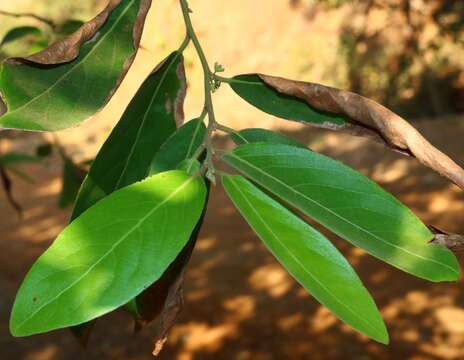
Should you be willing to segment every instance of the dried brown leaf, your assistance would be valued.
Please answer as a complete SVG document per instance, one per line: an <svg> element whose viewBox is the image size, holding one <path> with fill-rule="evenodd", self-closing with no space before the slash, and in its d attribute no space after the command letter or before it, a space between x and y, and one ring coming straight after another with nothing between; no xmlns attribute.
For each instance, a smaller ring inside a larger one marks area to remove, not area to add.
<svg viewBox="0 0 464 360"><path fill-rule="evenodd" d="M47 48L39 52L26 57L18 57L7 59L6 62L13 63L32 63L42 65L55 65L69 62L78 57L80 51L81 45L90 40L96 35L111 13L123 0L110 0L108 4L104 10L91 20L87 22L76 31L70 35L54 43ZM139 45L145 19L151 4L151 0L143 0L141 4L137 20L134 27L134 47L137 49Z"/></svg>
<svg viewBox="0 0 464 360"><path fill-rule="evenodd" d="M464 236L462 235L452 233L444 231L433 226L428 226L434 234L434 239L433 237L432 243L441 245L455 252L460 252L464 251Z"/></svg>
<svg viewBox="0 0 464 360"><path fill-rule="evenodd" d="M178 316L183 308L183 272L178 278L172 285L170 289L164 305L164 308L160 316L158 327L158 332L155 338L155 347L152 353L154 356L158 356L162 349L167 339L167 335L169 331L174 325L176 321Z"/></svg>
<svg viewBox="0 0 464 360"><path fill-rule="evenodd" d="M376 102L352 92L337 89L318 84L290 80L266 75L258 74L265 83L279 92L290 96L294 96L306 101L310 106L318 110L341 115L350 121L350 125L333 127L329 124L321 126L336 130L343 130L358 135L363 135L371 137L386 144L392 149L416 157L423 165L427 166L450 180L464 190L464 170L450 158L431 144L411 125L398 115Z"/></svg>

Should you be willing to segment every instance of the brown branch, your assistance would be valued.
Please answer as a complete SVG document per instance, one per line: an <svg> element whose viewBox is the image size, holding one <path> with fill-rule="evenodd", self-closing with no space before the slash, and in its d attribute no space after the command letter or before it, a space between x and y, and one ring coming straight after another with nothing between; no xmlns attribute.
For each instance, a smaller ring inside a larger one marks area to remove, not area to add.
<svg viewBox="0 0 464 360"><path fill-rule="evenodd" d="M454 252L464 252L464 236L462 235L447 232L432 226L428 226L434 234L434 238L431 242L446 247Z"/></svg>
<svg viewBox="0 0 464 360"><path fill-rule="evenodd" d="M25 17L27 17L32 18L45 24L52 28L54 30L59 26L53 21L49 19L35 14L29 13L15 13L7 11L1 10L0 11L0 15L18 18Z"/></svg>

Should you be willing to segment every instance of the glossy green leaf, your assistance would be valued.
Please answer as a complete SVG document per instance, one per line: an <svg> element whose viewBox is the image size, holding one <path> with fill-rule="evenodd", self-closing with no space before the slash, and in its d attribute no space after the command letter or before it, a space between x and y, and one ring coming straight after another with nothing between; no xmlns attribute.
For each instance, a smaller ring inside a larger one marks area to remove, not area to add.
<svg viewBox="0 0 464 360"><path fill-rule="evenodd" d="M459 278L459 267L456 259L450 251L440 246L428 244L433 237L432 233L410 210L368 178L335 160L311 151L283 145L265 144L244 144L232 152L224 156L225 161L266 189L325 226L338 235L380 259L418 277L433 281L451 281Z"/></svg>
<svg viewBox="0 0 464 360"><path fill-rule="evenodd" d="M143 179L148 175L153 158L163 144L176 129L176 121L180 122L184 121L173 107L173 103L183 105L185 90L185 81L183 77L183 59L181 54L175 52L169 56L157 70L147 78L131 102L120 120L102 147L92 165L79 193L73 214L74 218L101 199L118 189Z"/></svg>
<svg viewBox="0 0 464 360"><path fill-rule="evenodd" d="M339 251L324 236L277 202L265 194L244 178L240 176L223 176L222 180L226 192L245 219L273 254L299 283L338 317L351 326L366 335L382 343L388 343L388 335L380 314L373 300L350 265Z"/></svg>
<svg viewBox="0 0 464 360"><path fill-rule="evenodd" d="M200 217L205 202L206 188L202 178L188 176L185 172L177 170L163 173L116 191L85 212L62 232L51 246L36 262L27 275L18 292L13 309L10 324L11 333L15 336L25 336L79 324L105 314L126 303L159 278L184 247Z"/></svg>
<svg viewBox="0 0 464 360"><path fill-rule="evenodd" d="M8 111L0 118L0 127L41 131L53 131L75 126L93 115L106 103L111 93L117 86L135 52L134 45L134 26L140 26L136 21L138 17L144 17L147 12L139 14L139 9L146 0L122 0L109 14L103 25L99 28L91 22L86 24L88 32L95 32L95 37L79 46L74 40L64 40L61 46L52 46L46 50L46 55L30 57L25 59L15 58L7 60L0 65L0 93ZM79 52L78 56L69 60L67 54ZM141 32L139 27L136 32Z"/></svg>
<svg viewBox="0 0 464 360"><path fill-rule="evenodd" d="M20 27L14 28L7 32L7 34L5 35L0 43L0 46L3 46L9 43L29 37L39 37L43 36L42 32L39 28L31 26L22 26Z"/></svg>
<svg viewBox="0 0 464 360"><path fill-rule="evenodd" d="M81 186L72 215L72 219L76 218L84 211L97 202L118 189L144 179L149 173L152 160L162 145L176 130L176 123L183 123L182 111L173 108L174 104L182 107L185 94L186 83L184 77L183 58L181 53L174 52L158 66L156 70L146 79L131 102L118 123L104 144L93 162L88 175ZM82 333L89 335L91 325L85 324L71 330L78 336ZM84 331L82 327L89 327L89 331Z"/></svg>
<svg viewBox="0 0 464 360"><path fill-rule="evenodd" d="M279 133L265 129L257 128L248 128L231 134L232 140L238 145L249 143L264 142L294 146L299 147L306 148L306 146L298 142Z"/></svg>
<svg viewBox="0 0 464 360"><path fill-rule="evenodd" d="M185 160L191 158L202 143L204 139L206 131L206 128L202 120L195 119L188 122L180 128L167 140L156 154L152 163L150 173L152 175L161 172L174 169Z"/></svg>
<svg viewBox="0 0 464 360"><path fill-rule="evenodd" d="M323 112L311 107L304 101L295 97L282 94L264 83L258 75L254 74L248 74L246 75L239 75L232 78L229 84L234 91L243 99L255 107L267 113L284 119L307 123L322 124L327 122L336 125L342 125L346 123L344 119L336 115Z"/></svg>

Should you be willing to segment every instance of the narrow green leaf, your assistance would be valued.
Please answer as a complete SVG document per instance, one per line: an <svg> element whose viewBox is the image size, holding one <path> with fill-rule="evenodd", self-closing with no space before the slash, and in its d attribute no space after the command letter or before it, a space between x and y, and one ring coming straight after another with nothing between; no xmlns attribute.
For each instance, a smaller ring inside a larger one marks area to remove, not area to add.
<svg viewBox="0 0 464 360"><path fill-rule="evenodd" d="M421 278L433 281L452 281L459 278L459 270L457 260L449 250L440 246L428 244L433 237L432 233L410 210L368 178L337 161L311 151L283 145L265 144L244 144L223 157L225 161L269 191L316 220L341 237L362 248L374 256L402 270Z"/></svg>
<svg viewBox="0 0 464 360"><path fill-rule="evenodd" d="M80 20L71 19L64 22L64 23L59 26L59 34L64 35L69 35L76 31L82 26L84 25L84 22Z"/></svg>
<svg viewBox="0 0 464 360"><path fill-rule="evenodd" d="M187 243L203 209L206 193L204 181L198 177L190 177L184 172L178 170L160 174L117 191L107 197L85 212L62 232L53 244L37 261L30 270L18 292L11 316L10 329L13 336L25 336L83 323L109 312L126 303L158 279Z"/></svg>
<svg viewBox="0 0 464 360"><path fill-rule="evenodd" d="M176 131L176 121L180 123L184 120L178 110L173 108L175 104L183 104L185 92L185 82L183 70L183 59L180 53L174 51L153 74L148 77L132 100L121 119L104 144L93 163L79 193L74 210L72 218L78 217L80 213L117 189L141 180L147 176L154 156L169 136Z"/></svg>
<svg viewBox="0 0 464 360"><path fill-rule="evenodd" d="M202 143L204 139L206 131L206 128L202 120L195 119L188 122L174 133L162 146L155 156L152 163L150 173L152 175L161 172L174 169L185 160L191 158Z"/></svg>
<svg viewBox="0 0 464 360"><path fill-rule="evenodd" d="M40 157L27 154L12 152L11 152L0 156L0 164L7 166L24 163L37 163L43 161Z"/></svg>
<svg viewBox="0 0 464 360"><path fill-rule="evenodd" d="M306 146L298 142L279 133L265 129L257 128L248 128L240 131L236 133L232 133L231 136L232 140L238 145L240 145L248 143L265 142L288 145L297 147L306 148Z"/></svg>
<svg viewBox="0 0 464 360"><path fill-rule="evenodd" d="M28 37L39 37L43 36L42 32L39 28L31 26L20 26L22 27L17 27L12 29L5 35L0 43L0 46L3 46L9 43Z"/></svg>
<svg viewBox="0 0 464 360"><path fill-rule="evenodd" d="M228 195L249 224L274 255L298 282L318 300L333 312L337 317L364 334L382 343L388 343L388 335L380 314L373 300L350 265L339 251L321 234L284 207L261 191L243 177L239 176L223 176L222 181Z"/></svg>
<svg viewBox="0 0 464 360"><path fill-rule="evenodd" d="M44 51L26 58L11 58L2 63L0 67L0 85L1 97L8 111L0 118L0 127L41 131L53 131L74 126L93 115L105 104L130 64L138 44L143 24L143 20L148 10L149 0L121 0L112 2L100 15L84 25L81 29L81 35L75 34L52 45Z"/></svg>
<svg viewBox="0 0 464 360"><path fill-rule="evenodd" d="M304 101L298 98L279 93L278 91L265 84L257 74L249 74L245 75L239 75L232 78L229 84L234 91L243 99L255 107L267 113L284 119L307 123L321 124L330 123L336 126L344 125L347 122L339 116L323 112L311 107Z"/></svg>

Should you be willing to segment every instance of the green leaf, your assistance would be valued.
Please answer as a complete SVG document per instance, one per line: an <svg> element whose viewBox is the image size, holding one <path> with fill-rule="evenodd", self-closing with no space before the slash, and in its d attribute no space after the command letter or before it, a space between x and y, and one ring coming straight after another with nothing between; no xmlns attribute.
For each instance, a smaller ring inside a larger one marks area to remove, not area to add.
<svg viewBox="0 0 464 360"><path fill-rule="evenodd" d="M195 119L188 122L174 133L163 145L154 157L151 167L150 173L151 175L165 171L174 169L185 160L191 158L202 143L204 139L206 131L206 128L203 122L199 119Z"/></svg>
<svg viewBox="0 0 464 360"><path fill-rule="evenodd" d="M15 336L25 336L83 323L109 312L126 303L159 278L186 244L202 212L206 194L205 182L199 177L190 177L184 172L178 170L160 174L117 191L95 205L70 224L58 237L52 245L36 262L27 275L17 294L10 321L10 331Z"/></svg>
<svg viewBox="0 0 464 360"><path fill-rule="evenodd" d="M364 334L382 343L388 343L388 335L380 314L373 300L350 265L339 251L324 236L277 202L258 189L243 177L239 176L223 176L222 180L226 192L245 219L273 254L297 281L319 301L332 311L337 317Z"/></svg>
<svg viewBox="0 0 464 360"><path fill-rule="evenodd" d="M282 94L271 87L265 84L257 74L250 74L246 75L239 75L232 78L229 84L234 91L243 99L255 107L267 113L280 118L306 123L321 124L328 122L337 126L343 125L347 122L339 116L323 112L311 107L304 101L295 97Z"/></svg>
<svg viewBox="0 0 464 360"><path fill-rule="evenodd" d="M236 133L232 133L231 136L232 140L238 145L240 145L248 143L265 142L288 145L297 147L306 148L306 146L298 142L279 133L264 129L258 128L248 128L240 131Z"/></svg>
<svg viewBox="0 0 464 360"><path fill-rule="evenodd" d="M10 166L15 164L30 163L37 163L43 161L40 157L27 154L12 152L11 152L0 156L0 164L4 165L5 166Z"/></svg>
<svg viewBox="0 0 464 360"><path fill-rule="evenodd" d="M84 25L84 22L80 20L70 19L61 24L59 28L59 33L63 35L69 35L73 33L79 29L80 27Z"/></svg>
<svg viewBox="0 0 464 360"><path fill-rule="evenodd" d="M0 46L3 46L12 42L23 39L23 38L34 37L39 37L43 36L42 32L39 28L31 26L20 26L22 27L17 27L12 29L5 35L0 43Z"/></svg>
<svg viewBox="0 0 464 360"><path fill-rule="evenodd" d="M0 127L42 131L53 131L75 126L93 115L106 103L130 64L138 44L142 21L148 9L149 0L121 0L112 3L98 16L83 26L80 31L80 35L76 33L52 45L43 51L26 58L12 58L3 62L0 68L0 89L7 111L0 119Z"/></svg>
<svg viewBox="0 0 464 360"><path fill-rule="evenodd" d="M288 146L261 143L243 145L223 157L226 162L266 189L325 226L338 235L365 250L372 255L402 270L421 278L433 281L452 281L459 278L459 270L457 260L450 251L440 246L427 244L434 236L427 227L406 207L395 198L365 176L338 162L323 155L306 150Z"/></svg>
<svg viewBox="0 0 464 360"><path fill-rule="evenodd" d="M104 144L93 162L88 175L81 186L72 215L72 219L76 218L84 211L119 188L132 184L145 178L149 173L152 160L162 145L176 130L176 123L183 123L182 111L174 107L183 105L186 88L182 54L174 52L164 60L144 82L131 102L118 123ZM83 327L92 327L88 323L71 329L78 337L81 332L88 336L90 331L84 331Z"/></svg>
<svg viewBox="0 0 464 360"><path fill-rule="evenodd" d="M183 70L183 59L181 53L173 52L154 73L147 78L134 97L120 120L102 147L92 165L79 193L74 210L72 218L74 218L101 199L118 189L143 179L148 175L153 158L161 146L176 129L176 121L180 123L184 120L173 104L183 104L185 92L185 82Z"/></svg>

